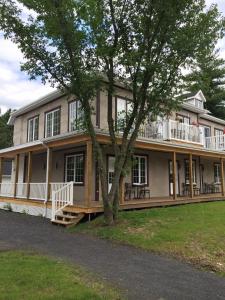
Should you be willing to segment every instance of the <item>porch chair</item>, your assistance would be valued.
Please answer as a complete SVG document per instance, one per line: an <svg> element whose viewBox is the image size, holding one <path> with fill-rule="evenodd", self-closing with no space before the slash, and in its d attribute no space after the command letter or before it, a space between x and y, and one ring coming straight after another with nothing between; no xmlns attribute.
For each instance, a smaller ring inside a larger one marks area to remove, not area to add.
<svg viewBox="0 0 225 300"><path fill-rule="evenodd" d="M140 187L140 189L138 193L138 198L141 198L139 199L143 198L149 198L150 200L150 189L148 188L147 190L145 186L142 187ZM148 194L148 197L147 196Z"/></svg>
<svg viewBox="0 0 225 300"><path fill-rule="evenodd" d="M182 184L182 195L184 196L188 196L189 194L189 186L187 184L183 183Z"/></svg>
<svg viewBox="0 0 225 300"><path fill-rule="evenodd" d="M132 199L132 194L134 199L135 197L135 189L133 188L131 183L125 183L125 199L130 199L128 200Z"/></svg>

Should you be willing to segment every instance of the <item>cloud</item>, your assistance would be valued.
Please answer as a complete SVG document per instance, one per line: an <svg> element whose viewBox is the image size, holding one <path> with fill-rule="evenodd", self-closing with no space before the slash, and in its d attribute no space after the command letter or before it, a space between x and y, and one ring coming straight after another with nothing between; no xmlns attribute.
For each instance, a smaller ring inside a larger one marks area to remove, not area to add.
<svg viewBox="0 0 225 300"><path fill-rule="evenodd" d="M39 80L33 81L29 81L28 76L24 73L20 71L20 63L23 59L23 55L16 45L10 41L3 38L3 35L0 31L0 107L4 113L4 111L9 108L18 108L26 104L31 102L53 90L49 85L43 85ZM225 0L206 0L206 4L208 7L213 3L218 4L219 10L225 15ZM219 41L218 46L221 50L220 54L225 60L225 39ZM22 17L25 20L30 12L29 9L24 9ZM35 17L35 13L32 11L31 13L33 17Z"/></svg>

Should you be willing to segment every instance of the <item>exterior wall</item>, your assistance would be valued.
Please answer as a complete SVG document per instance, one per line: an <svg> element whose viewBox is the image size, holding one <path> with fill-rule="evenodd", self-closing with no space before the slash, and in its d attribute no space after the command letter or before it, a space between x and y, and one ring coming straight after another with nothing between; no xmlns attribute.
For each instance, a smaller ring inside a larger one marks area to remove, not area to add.
<svg viewBox="0 0 225 300"><path fill-rule="evenodd" d="M209 126L211 129L211 136L214 136L215 135L214 130L215 129L219 129L224 130L225 128L225 126L220 124L215 123L211 121L201 118L199 118L199 121L198 121L200 125L202 125Z"/></svg>

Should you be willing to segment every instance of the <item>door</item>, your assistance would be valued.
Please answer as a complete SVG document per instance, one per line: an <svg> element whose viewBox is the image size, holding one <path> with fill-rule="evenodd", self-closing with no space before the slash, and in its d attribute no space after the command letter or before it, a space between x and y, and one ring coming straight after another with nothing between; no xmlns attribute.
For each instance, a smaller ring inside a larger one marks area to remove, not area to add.
<svg viewBox="0 0 225 300"><path fill-rule="evenodd" d="M112 185L112 183L114 175L114 169L115 157L113 156L108 156L108 192L110 192Z"/></svg>
<svg viewBox="0 0 225 300"><path fill-rule="evenodd" d="M170 195L173 195L174 194L173 187L173 164L171 160L169 160L169 187ZM179 189L179 174L178 161L176 161L176 191L178 196L180 194Z"/></svg>
<svg viewBox="0 0 225 300"><path fill-rule="evenodd" d="M200 169L200 189L201 193L204 193L204 167L201 163L199 167Z"/></svg>

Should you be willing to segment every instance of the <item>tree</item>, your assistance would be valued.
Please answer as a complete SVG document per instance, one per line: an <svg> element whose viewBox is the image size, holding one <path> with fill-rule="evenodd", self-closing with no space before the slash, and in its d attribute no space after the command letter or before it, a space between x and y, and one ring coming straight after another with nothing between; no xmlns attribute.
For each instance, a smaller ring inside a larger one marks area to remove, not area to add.
<svg viewBox="0 0 225 300"><path fill-rule="evenodd" d="M104 208L104 213L107 224L112 224L117 214L119 187L130 163L135 141L138 135L139 128L151 111L155 116L159 113L167 114L179 104L178 100L174 100L173 96L177 91L178 83L181 77L180 70L181 66L191 60L204 49L212 49L222 33L224 22L215 5L206 11L204 0L85 0L51 0L47 1L27 0L0 0L0 28L5 32L5 38L9 38L18 45L26 60L21 69L29 73L31 80L41 76L43 83L47 81L70 94L76 95L81 102L85 121L84 126L91 137L98 162ZM107 178L107 170L104 148L100 146L92 123L91 116L93 112L93 101L97 90L106 88L108 95L108 128L115 159L115 170L111 189L108 193ZM131 90L133 96L132 107L126 118L122 134L119 139L112 113L112 104L115 81L119 81ZM28 18L24 18L21 9L21 4L33 12Z"/></svg>
<svg viewBox="0 0 225 300"><path fill-rule="evenodd" d="M0 149L6 148L12 146L13 142L13 131L11 126L7 125L11 112L11 110L8 110L6 113L1 116L0 117Z"/></svg>
<svg viewBox="0 0 225 300"><path fill-rule="evenodd" d="M225 119L225 60L219 57L217 52L213 52L206 55L199 56L195 63L191 66L191 73L187 74L184 78L184 88L192 92L195 92L201 89L207 100L205 105L208 110L216 117L220 118Z"/></svg>

